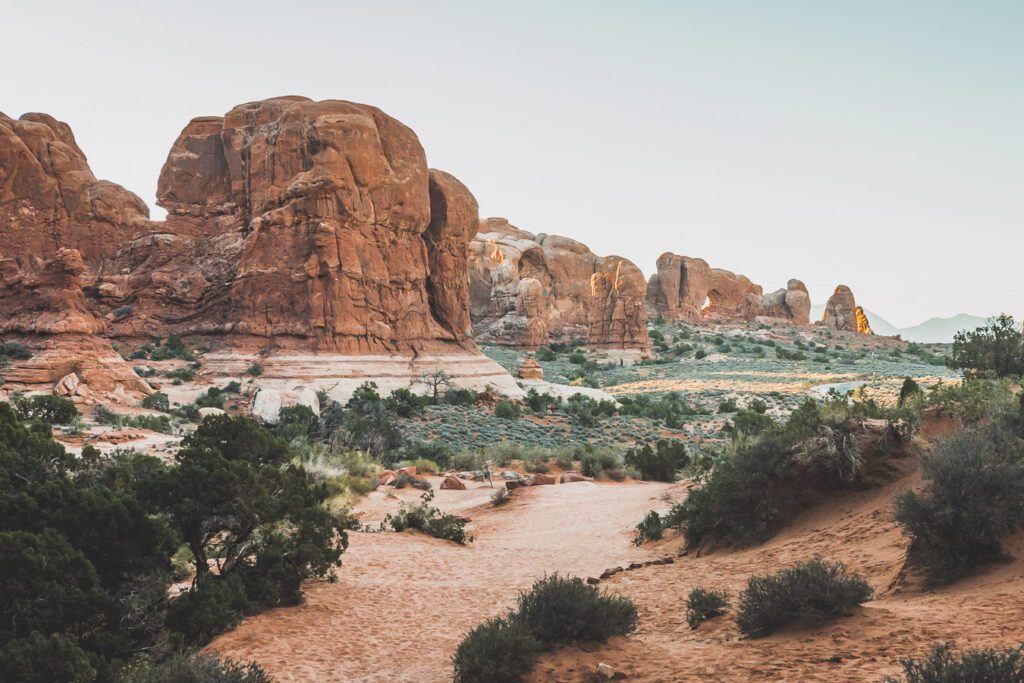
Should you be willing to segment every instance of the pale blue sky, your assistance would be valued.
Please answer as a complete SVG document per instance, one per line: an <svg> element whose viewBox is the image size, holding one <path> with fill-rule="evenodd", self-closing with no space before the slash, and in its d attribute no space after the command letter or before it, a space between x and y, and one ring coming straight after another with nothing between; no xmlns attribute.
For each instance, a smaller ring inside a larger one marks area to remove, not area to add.
<svg viewBox="0 0 1024 683"><path fill-rule="evenodd" d="M417 131L432 166L454 173L477 195L483 215L502 215L524 229L574 236L600 253L628 256L649 275L663 250L703 257L712 264L746 274L770 290L800 276L820 303L840 281L851 286L860 302L902 327L936 315L1024 313L1024 2L871 1L539 2L71 2L9 3L0 55L0 110L12 116L45 110L71 124L97 175L123 184L152 204L160 168L179 129L193 116L223 114L235 104L285 93L375 104Z"/></svg>

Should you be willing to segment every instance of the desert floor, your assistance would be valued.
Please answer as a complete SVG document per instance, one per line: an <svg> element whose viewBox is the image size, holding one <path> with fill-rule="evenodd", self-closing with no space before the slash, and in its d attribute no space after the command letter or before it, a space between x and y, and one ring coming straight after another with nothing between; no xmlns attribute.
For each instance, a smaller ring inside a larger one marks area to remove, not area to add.
<svg viewBox="0 0 1024 683"><path fill-rule="evenodd" d="M450 681L450 656L467 629L513 605L516 593L545 572L559 571L584 577L598 575L606 568L672 555L676 562L625 571L601 582L603 588L632 597L641 611L637 633L605 644L565 648L544 657L531 676L531 681L586 681L602 661L636 681L745 680L798 681L876 681L899 671L899 657L924 653L936 642L953 641L962 646L1009 646L1024 642L1024 561L1010 561L941 590L926 591L904 569L906 542L892 520L892 497L899 489L915 484L919 476L911 466L906 474L884 488L844 495L804 514L779 536L757 548L680 556L681 538L670 538L638 548L631 544L633 526L649 508L667 509L669 498L682 496L682 485L642 483L578 483L520 489L503 508L489 507L490 488L474 484L468 491L437 491L436 505L471 518L475 542L466 547L410 533L354 534L336 583L310 582L305 605L272 611L246 620L240 627L216 640L210 648L242 660L257 660L279 681ZM842 561L867 578L875 590L875 599L844 618L820 628L788 630L760 640L741 640L729 614L692 630L685 623L685 596L697 585L730 591L733 603L748 577L816 556ZM376 491L358 505L365 522L373 522L398 505L396 499ZM1011 554L1024 552L1023 536L1008 544ZM419 492L402 490L402 498L414 498Z"/></svg>

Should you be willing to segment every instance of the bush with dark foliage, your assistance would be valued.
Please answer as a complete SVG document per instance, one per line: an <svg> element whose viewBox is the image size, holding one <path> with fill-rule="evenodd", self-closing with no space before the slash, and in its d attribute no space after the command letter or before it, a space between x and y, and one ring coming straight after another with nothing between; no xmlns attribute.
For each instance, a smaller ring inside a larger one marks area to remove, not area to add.
<svg viewBox="0 0 1024 683"><path fill-rule="evenodd" d="M121 683L271 683L271 678L256 663L241 664L229 659L221 659L211 654L198 654L194 655L176 654L157 664L144 663L134 667L122 675Z"/></svg>
<svg viewBox="0 0 1024 683"><path fill-rule="evenodd" d="M819 625L839 616L846 610L861 604L870 598L872 590L864 579L848 572L843 564L814 559L782 570L772 575L750 577L746 590L741 593L736 621L742 634L749 637L766 636L782 626L793 623Z"/></svg>
<svg viewBox="0 0 1024 683"><path fill-rule="evenodd" d="M19 418L26 421L37 420L51 424L67 424L81 415L72 400L51 394L27 396L15 396L13 400L15 409Z"/></svg>
<svg viewBox="0 0 1024 683"><path fill-rule="evenodd" d="M724 591L707 590L701 587L692 589L686 601L687 610L686 615L687 623L691 628L695 628L701 623L708 619L720 616L725 613L729 606L727 595Z"/></svg>
<svg viewBox="0 0 1024 683"><path fill-rule="evenodd" d="M520 592L516 609L505 616L493 619L473 629L461 643L452 659L457 683L511 683L519 680L532 669L540 653L568 643L584 641L604 642L611 636L628 634L636 629L637 611L632 601L627 598L605 594L575 577L562 577L556 574L538 579L529 591Z"/></svg>
<svg viewBox="0 0 1024 683"><path fill-rule="evenodd" d="M1024 524L1024 443L1003 421L965 428L937 443L922 462L926 483L923 492L905 491L897 498L896 519L911 539L910 558L913 563L924 568L930 581L940 583L958 578L982 563L999 559L1003 556L1001 538Z"/></svg>
<svg viewBox="0 0 1024 683"><path fill-rule="evenodd" d="M467 634L452 657L455 683L516 683L531 670L543 648L535 636L513 615L491 619L476 627Z"/></svg>
<svg viewBox="0 0 1024 683"><path fill-rule="evenodd" d="M676 472L689 464L690 458L686 445L681 441L677 440L659 439L652 450L650 444L645 444L640 448L631 448L624 454L624 463L628 466L637 469L644 480L650 480L666 482L673 482L676 478Z"/></svg>
<svg viewBox="0 0 1024 683"><path fill-rule="evenodd" d="M967 650L959 653L954 651L952 643L935 646L928 656L920 660L909 658L901 660L904 670L903 677L889 677L885 679L886 683L1024 683L1024 646L1002 650L990 649Z"/></svg>
<svg viewBox="0 0 1024 683"><path fill-rule="evenodd" d="M990 320L989 324L972 331L964 330L955 334L952 354L948 361L949 367L963 371L968 378L1017 377L1024 375L1024 339L1017 324L1011 316L1004 314Z"/></svg>

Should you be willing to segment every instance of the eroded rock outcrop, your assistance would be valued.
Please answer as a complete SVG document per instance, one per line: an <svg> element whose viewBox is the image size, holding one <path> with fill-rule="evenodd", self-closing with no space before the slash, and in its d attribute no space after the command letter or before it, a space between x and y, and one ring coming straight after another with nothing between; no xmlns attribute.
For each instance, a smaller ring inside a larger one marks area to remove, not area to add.
<svg viewBox="0 0 1024 683"><path fill-rule="evenodd" d="M790 280L785 288L765 295L761 286L754 283L748 278L723 269L713 268L704 260L665 252L657 260L657 271L647 282L647 303L652 311L670 320L697 320L703 317L752 320L760 317L784 320L799 325L808 325L811 303L806 286L799 280Z"/></svg>
<svg viewBox="0 0 1024 683"><path fill-rule="evenodd" d="M853 294L850 288L844 285L839 285L827 302L822 319L822 324L839 331L854 332L862 334L874 334L867 316L862 307L857 305Z"/></svg>
<svg viewBox="0 0 1024 683"><path fill-rule="evenodd" d="M551 342L585 341L596 348L643 349L648 346L644 297L646 286L641 272L628 260L616 256L600 257L580 242L556 235L534 234L512 226L504 218L488 218L481 222L480 231L470 245L470 310L476 339L533 348Z"/></svg>
<svg viewBox="0 0 1024 683"><path fill-rule="evenodd" d="M283 97L240 105L221 117L200 117L190 122L175 141L161 174L156 197L169 214L165 222L150 221L143 202L119 186L95 179L67 124L36 113L14 120L0 115L0 246L8 258L0 258L0 331L34 335L96 335L137 340L174 334L221 334L228 346L251 350L271 346L296 353L347 354L415 358L421 354L461 354L473 369L473 380L495 374L473 359L481 358L471 342L467 245L478 229L478 205L468 189L447 173L428 169L422 147L413 131L373 106L341 101L316 102L302 97Z"/></svg>
<svg viewBox="0 0 1024 683"><path fill-rule="evenodd" d="M9 257L51 259L63 248L76 249L87 263L93 263L114 251L147 223L149 216L147 207L141 199L119 185L95 178L69 126L46 114L30 113L15 120L0 113L0 247Z"/></svg>

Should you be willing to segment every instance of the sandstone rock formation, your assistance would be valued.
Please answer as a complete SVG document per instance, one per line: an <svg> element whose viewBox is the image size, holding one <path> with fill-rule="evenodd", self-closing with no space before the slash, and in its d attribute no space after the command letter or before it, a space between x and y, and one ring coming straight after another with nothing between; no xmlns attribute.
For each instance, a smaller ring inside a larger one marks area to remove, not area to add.
<svg viewBox="0 0 1024 683"><path fill-rule="evenodd" d="M240 105L221 117L201 117L189 122L171 148L157 187L158 203L169 212L166 222L149 221L146 206L134 195L112 183L96 180L67 125L45 115L30 114L17 121L0 115L0 332L47 336L45 345L54 346L56 335L92 335L140 341L169 334L219 334L228 346L340 354L376 354L408 360L424 353L465 355L475 378L492 377L497 370L480 367L471 338L467 245L477 231L478 209L472 194L451 175L428 169L424 152L414 132L375 107L341 101L315 102L301 97L283 97Z"/></svg>
<svg viewBox="0 0 1024 683"><path fill-rule="evenodd" d="M855 298L850 288L844 285L839 285L826 304L822 320L822 324L840 331L854 332L864 334L874 334L871 328L870 323L863 309L856 304Z"/></svg>
<svg viewBox="0 0 1024 683"><path fill-rule="evenodd" d="M544 375L542 366L532 357L526 357L522 362L518 370L517 375L520 379L525 379L542 380Z"/></svg>
<svg viewBox="0 0 1024 683"><path fill-rule="evenodd" d="M670 320L697 320L703 317L752 320L759 317L785 320L800 325L809 324L810 300L805 284L798 280L790 280L786 288L765 295L761 286L752 282L746 277L723 269L711 268L705 260L665 252L657 260L657 272L648 280L646 294L647 304L653 312Z"/></svg>
<svg viewBox="0 0 1024 683"><path fill-rule="evenodd" d="M470 305L474 334L477 339L532 348L551 342L585 341L592 346L606 348L643 349L648 346L644 300L645 285L642 274L634 264L617 256L599 257L579 242L561 236L530 233L512 226L504 218L488 218L481 222L480 230L470 245Z"/></svg>

